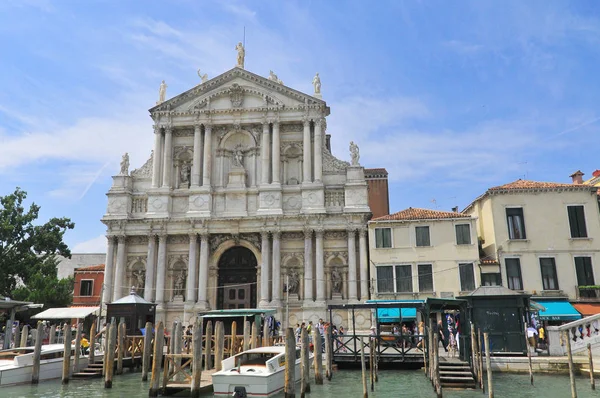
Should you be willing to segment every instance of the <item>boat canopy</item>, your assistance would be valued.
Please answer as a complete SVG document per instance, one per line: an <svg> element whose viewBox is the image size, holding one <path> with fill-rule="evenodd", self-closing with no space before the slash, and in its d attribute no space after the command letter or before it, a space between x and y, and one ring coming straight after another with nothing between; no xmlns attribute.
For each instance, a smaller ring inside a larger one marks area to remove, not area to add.
<svg viewBox="0 0 600 398"><path fill-rule="evenodd" d="M44 320L51 319L81 319L85 318L91 314L98 313L100 307L68 307L64 308L50 308L31 317L34 319L40 319Z"/></svg>

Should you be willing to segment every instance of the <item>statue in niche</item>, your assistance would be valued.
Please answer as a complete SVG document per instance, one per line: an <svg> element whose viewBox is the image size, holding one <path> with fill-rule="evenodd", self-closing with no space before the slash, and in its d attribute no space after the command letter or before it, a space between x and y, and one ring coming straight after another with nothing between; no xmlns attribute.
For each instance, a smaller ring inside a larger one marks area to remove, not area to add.
<svg viewBox="0 0 600 398"><path fill-rule="evenodd" d="M136 284L136 289L140 290L144 289L145 285L145 270L141 269L137 269L139 270L134 270L132 273L133 278Z"/></svg>
<svg viewBox="0 0 600 398"><path fill-rule="evenodd" d="M351 164L354 166L358 166L360 157L358 145L351 141L350 144L349 148L351 156Z"/></svg>
<svg viewBox="0 0 600 398"><path fill-rule="evenodd" d="M181 296L183 296L185 284L185 272L186 271L182 270L180 272L176 274L174 284L174 297Z"/></svg>
<svg viewBox="0 0 600 398"><path fill-rule="evenodd" d="M342 293L342 276L340 271L336 268L335 268L331 270L332 289L333 293Z"/></svg>
<svg viewBox="0 0 600 398"><path fill-rule="evenodd" d="M288 288L288 293L293 294L298 294L300 281L300 277L297 271L292 269L289 273L288 276L288 283L287 290Z"/></svg>
<svg viewBox="0 0 600 398"><path fill-rule="evenodd" d="M321 82L318 71L313 79L312 83L314 87L314 93L316 94L320 94L321 92Z"/></svg>
<svg viewBox="0 0 600 398"><path fill-rule="evenodd" d="M239 167L243 168L243 152L242 148L239 146L233 150L233 164L235 167Z"/></svg>
<svg viewBox="0 0 600 398"><path fill-rule="evenodd" d="M245 50L243 45L242 42L239 42L235 48L237 51L238 52L237 57L237 67L244 68Z"/></svg>
<svg viewBox="0 0 600 398"><path fill-rule="evenodd" d="M163 80L159 88L159 99L156 104L160 104L164 102L166 97L166 92L167 86L164 80Z"/></svg>
<svg viewBox="0 0 600 398"><path fill-rule="evenodd" d="M201 83L204 83L208 81L208 76L205 72L205 74L202 74L200 69L198 69L197 73L198 75L201 79Z"/></svg>
<svg viewBox="0 0 600 398"><path fill-rule="evenodd" d="M189 187L190 183L191 168L190 164L186 163L182 163L180 166L180 187Z"/></svg>
<svg viewBox="0 0 600 398"><path fill-rule="evenodd" d="M125 176L129 175L129 157L128 153L125 153L122 157L122 159L120 163L120 175L124 175Z"/></svg>

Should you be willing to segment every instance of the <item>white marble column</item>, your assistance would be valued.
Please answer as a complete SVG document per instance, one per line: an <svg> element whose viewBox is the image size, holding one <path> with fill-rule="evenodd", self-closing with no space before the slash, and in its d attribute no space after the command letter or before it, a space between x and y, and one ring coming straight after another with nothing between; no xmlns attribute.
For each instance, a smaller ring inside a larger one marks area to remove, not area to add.
<svg viewBox="0 0 600 398"><path fill-rule="evenodd" d="M160 305L165 303L165 286L167 259L167 235L164 234L159 236L159 240L157 264L156 283L156 303Z"/></svg>
<svg viewBox="0 0 600 398"><path fill-rule="evenodd" d="M117 300L123 296L124 285L126 264L126 236L118 236L117 256L115 273L114 280L113 300Z"/></svg>
<svg viewBox="0 0 600 398"><path fill-rule="evenodd" d="M348 255L348 299L351 301L356 301L358 297L357 294L357 279L356 256L356 244L355 239L356 229L347 229Z"/></svg>
<svg viewBox="0 0 600 398"><path fill-rule="evenodd" d="M161 127L155 124L154 128L155 138L153 154L153 159L152 182L152 188L159 188L161 181L160 177L162 154L162 138Z"/></svg>
<svg viewBox="0 0 600 398"><path fill-rule="evenodd" d="M280 251L281 243L281 231L276 231L272 233L273 240L273 244L272 277L272 297L271 306L281 306L282 302L281 301L281 255Z"/></svg>
<svg viewBox="0 0 600 398"><path fill-rule="evenodd" d="M369 299L369 294L368 283L369 285L368 272L367 245L367 229L362 227L359 231L359 258L360 278L360 282L361 300L364 301Z"/></svg>
<svg viewBox="0 0 600 398"><path fill-rule="evenodd" d="M269 306L269 291L270 279L269 264L270 250L269 233L265 231L261 231L261 236L262 240L261 245L261 279L260 298L259 307L262 308Z"/></svg>
<svg viewBox="0 0 600 398"><path fill-rule="evenodd" d="M312 240L313 230L306 228L304 231L305 244L304 259L304 297L305 305L311 303L313 300L313 260Z"/></svg>
<svg viewBox="0 0 600 398"><path fill-rule="evenodd" d="M263 133L261 141L261 184L269 184L270 159L270 141L269 122L263 122Z"/></svg>
<svg viewBox="0 0 600 398"><path fill-rule="evenodd" d="M171 127L165 127L164 155L163 168L163 173L162 188L171 188L172 166L173 166L172 157L173 148L172 147L172 131Z"/></svg>
<svg viewBox="0 0 600 398"><path fill-rule="evenodd" d="M201 125L197 124L194 127L193 155L192 173L191 182L191 187L199 187L200 185L201 168L202 142L202 138Z"/></svg>
<svg viewBox="0 0 600 398"><path fill-rule="evenodd" d="M198 299L197 303L200 308L207 309L208 307L208 303L207 299L209 266L208 264L209 250L209 234L201 234L200 259L200 267L198 289Z"/></svg>
<svg viewBox="0 0 600 398"><path fill-rule="evenodd" d="M113 282L114 276L114 269L115 247L115 236L107 236L108 243L106 259L105 264L104 286L103 291L102 300L104 304L112 302L112 298L114 286Z"/></svg>
<svg viewBox="0 0 600 398"><path fill-rule="evenodd" d="M272 166L272 184L280 184L280 133L279 128L280 126L278 121L273 123L273 146L272 151L273 155Z"/></svg>
<svg viewBox="0 0 600 398"><path fill-rule="evenodd" d="M146 265L145 283L144 294L144 299L150 302L154 301L156 265L156 235L148 235L148 245Z"/></svg>
<svg viewBox="0 0 600 398"><path fill-rule="evenodd" d="M193 233L189 233L189 256L188 271L186 285L186 294L185 301L189 303L194 303L197 296L195 293L195 289L197 285L196 281L197 273L197 248L198 244L197 239L197 234Z"/></svg>
<svg viewBox="0 0 600 398"><path fill-rule="evenodd" d="M324 236L324 231L320 229L315 231L316 239L316 278L317 294L316 301L320 302L324 302L326 297L326 285L324 267L324 244L323 240Z"/></svg>
<svg viewBox="0 0 600 398"><path fill-rule="evenodd" d="M303 183L309 183L312 181L311 178L311 144L310 123L309 119L304 121L303 138Z"/></svg>
<svg viewBox="0 0 600 398"><path fill-rule="evenodd" d="M322 182L322 134L323 120L319 119L315 121L314 138L314 178L315 182Z"/></svg>
<svg viewBox="0 0 600 398"><path fill-rule="evenodd" d="M211 150L212 146L212 125L205 125L204 143L203 166L203 186L210 189L211 183L211 170L212 154Z"/></svg>

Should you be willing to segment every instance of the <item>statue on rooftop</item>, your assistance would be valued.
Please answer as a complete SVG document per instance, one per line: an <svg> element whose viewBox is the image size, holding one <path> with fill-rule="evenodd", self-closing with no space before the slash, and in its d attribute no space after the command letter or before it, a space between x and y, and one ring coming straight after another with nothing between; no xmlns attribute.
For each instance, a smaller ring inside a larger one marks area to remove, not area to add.
<svg viewBox="0 0 600 398"><path fill-rule="evenodd" d="M244 46L243 46L242 42L239 42L235 48L237 51L238 52L237 57L237 67L244 68L245 52Z"/></svg>
<svg viewBox="0 0 600 398"><path fill-rule="evenodd" d="M125 176L129 175L129 168L130 164L129 161L129 157L128 153L125 153L122 157L122 159L120 165L120 171L119 175L123 175Z"/></svg>
<svg viewBox="0 0 600 398"><path fill-rule="evenodd" d="M316 94L320 94L321 92L321 82L318 71L312 81L314 88L314 93Z"/></svg>
<svg viewBox="0 0 600 398"><path fill-rule="evenodd" d="M166 96L166 92L167 86L164 80L163 80L160 85L159 90L159 100L157 101L157 105L163 103L165 100Z"/></svg>
<svg viewBox="0 0 600 398"><path fill-rule="evenodd" d="M270 71L269 75L268 80L270 80L283 85L283 81L279 79L277 75L271 70Z"/></svg>
<svg viewBox="0 0 600 398"><path fill-rule="evenodd" d="M205 72L205 74L202 74L200 69L198 69L197 73L198 75L201 79L201 83L206 83L204 82L208 81L208 76Z"/></svg>
<svg viewBox="0 0 600 398"><path fill-rule="evenodd" d="M349 148L351 155L351 165L354 166L359 166L359 161L360 157L359 150L359 146L352 141L351 140Z"/></svg>

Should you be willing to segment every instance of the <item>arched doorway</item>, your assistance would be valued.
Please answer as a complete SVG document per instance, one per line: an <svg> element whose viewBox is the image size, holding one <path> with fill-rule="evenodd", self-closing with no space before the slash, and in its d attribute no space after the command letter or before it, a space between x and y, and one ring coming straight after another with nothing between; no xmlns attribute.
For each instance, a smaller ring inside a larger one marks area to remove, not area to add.
<svg viewBox="0 0 600 398"><path fill-rule="evenodd" d="M218 282L217 305L217 309L256 308L257 300L257 291L256 287L257 277L257 261L252 251L247 248L240 246L236 246L225 251L221 256L218 263Z"/></svg>

